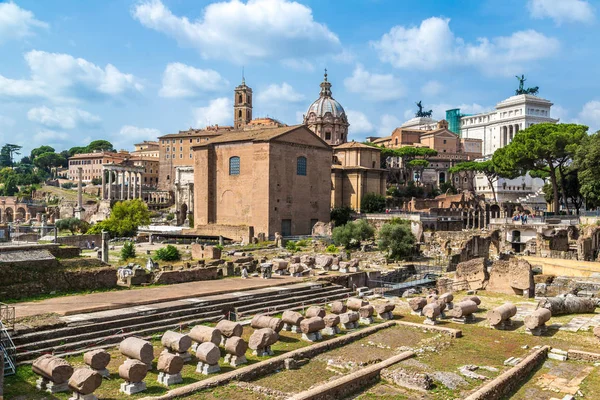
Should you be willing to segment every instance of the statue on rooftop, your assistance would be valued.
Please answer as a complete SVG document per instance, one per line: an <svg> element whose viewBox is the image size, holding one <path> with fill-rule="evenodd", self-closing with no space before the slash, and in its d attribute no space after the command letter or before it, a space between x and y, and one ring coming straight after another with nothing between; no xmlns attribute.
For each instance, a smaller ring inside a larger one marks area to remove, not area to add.
<svg viewBox="0 0 600 400"><path fill-rule="evenodd" d="M415 117L427 117L431 118L432 114L432 110L427 111L423 111L422 101L418 101L420 102L415 103L419 109L415 115Z"/></svg>
<svg viewBox="0 0 600 400"><path fill-rule="evenodd" d="M537 95L540 87L536 86L531 88L524 89L524 84L526 80L526 79L523 73L519 78L519 76L515 76L519 81L519 87L515 92L516 95L528 94L533 95Z"/></svg>

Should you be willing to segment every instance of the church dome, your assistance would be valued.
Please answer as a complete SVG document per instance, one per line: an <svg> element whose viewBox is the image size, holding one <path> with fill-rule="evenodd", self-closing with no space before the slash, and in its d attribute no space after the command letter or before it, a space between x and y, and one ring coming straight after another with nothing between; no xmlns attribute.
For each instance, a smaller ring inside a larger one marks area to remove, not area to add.
<svg viewBox="0 0 600 400"><path fill-rule="evenodd" d="M321 89L319 98L311 104L304 118L304 124L308 126L314 133L318 135L324 140L331 145L338 145L347 142L348 127L349 125L345 111L341 104L332 97L331 84L327 79L327 73L325 72L324 80L320 85Z"/></svg>

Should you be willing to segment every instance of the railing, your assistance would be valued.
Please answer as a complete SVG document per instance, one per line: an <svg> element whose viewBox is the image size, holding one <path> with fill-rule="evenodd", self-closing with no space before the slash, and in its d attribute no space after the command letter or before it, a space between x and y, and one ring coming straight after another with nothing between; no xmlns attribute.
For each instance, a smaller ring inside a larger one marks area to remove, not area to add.
<svg viewBox="0 0 600 400"><path fill-rule="evenodd" d="M15 307L4 303L0 303L0 322L8 329L14 330L15 322Z"/></svg>
<svg viewBox="0 0 600 400"><path fill-rule="evenodd" d="M11 375L16 373L15 358L16 360L16 348L8 332L2 322L0 320L0 352L2 352L4 357L3 374L4 376Z"/></svg>

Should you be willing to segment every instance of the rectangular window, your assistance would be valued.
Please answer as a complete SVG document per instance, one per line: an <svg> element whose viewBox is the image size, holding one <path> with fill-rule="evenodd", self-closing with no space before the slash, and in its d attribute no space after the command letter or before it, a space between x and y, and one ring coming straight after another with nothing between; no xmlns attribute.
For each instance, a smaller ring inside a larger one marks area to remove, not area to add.
<svg viewBox="0 0 600 400"><path fill-rule="evenodd" d="M180 144L184 143L183 142L182 138L181 140L180 138Z"/></svg>
<svg viewBox="0 0 600 400"><path fill-rule="evenodd" d="M240 173L240 158L236 156L229 158L229 175L239 175Z"/></svg>
<svg viewBox="0 0 600 400"><path fill-rule="evenodd" d="M281 232L282 236L291 236L292 233L291 228L291 219L283 219L281 222Z"/></svg>
<svg viewBox="0 0 600 400"><path fill-rule="evenodd" d="M193 154L191 152L189 155L190 160L191 159L193 158Z"/></svg>
<svg viewBox="0 0 600 400"><path fill-rule="evenodd" d="M180 154L180 159L184 158L183 157L183 154Z"/></svg>
<svg viewBox="0 0 600 400"><path fill-rule="evenodd" d="M307 174L307 159L304 157L302 156L297 158L297 175L306 176Z"/></svg>

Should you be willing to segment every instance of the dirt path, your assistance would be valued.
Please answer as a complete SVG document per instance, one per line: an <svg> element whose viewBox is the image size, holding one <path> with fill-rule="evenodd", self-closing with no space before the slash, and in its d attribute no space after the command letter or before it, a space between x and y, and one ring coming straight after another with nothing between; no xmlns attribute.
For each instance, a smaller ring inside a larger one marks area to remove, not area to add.
<svg viewBox="0 0 600 400"><path fill-rule="evenodd" d="M236 291L283 285L302 282L303 278L283 277L278 276L267 280L259 278L250 278L245 280L240 278L218 279L220 280L191 282L158 287L106 292L83 295L67 296L32 302L14 303L16 318L52 313L63 315L68 315L89 312L107 310L137 305L141 305L198 296L214 295Z"/></svg>

